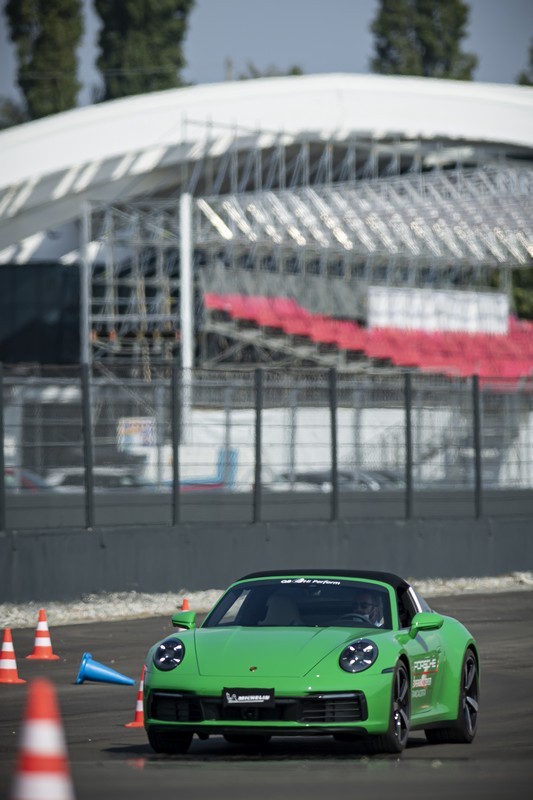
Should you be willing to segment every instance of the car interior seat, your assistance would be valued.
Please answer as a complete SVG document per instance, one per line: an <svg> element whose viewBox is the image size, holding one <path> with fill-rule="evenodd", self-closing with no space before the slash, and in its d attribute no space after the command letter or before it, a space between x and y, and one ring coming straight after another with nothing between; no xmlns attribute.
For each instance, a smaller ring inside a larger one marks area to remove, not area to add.
<svg viewBox="0 0 533 800"><path fill-rule="evenodd" d="M294 601L285 595L277 594L273 594L267 601L267 609L265 617L259 623L259 625L268 626L288 626L301 624L298 608Z"/></svg>

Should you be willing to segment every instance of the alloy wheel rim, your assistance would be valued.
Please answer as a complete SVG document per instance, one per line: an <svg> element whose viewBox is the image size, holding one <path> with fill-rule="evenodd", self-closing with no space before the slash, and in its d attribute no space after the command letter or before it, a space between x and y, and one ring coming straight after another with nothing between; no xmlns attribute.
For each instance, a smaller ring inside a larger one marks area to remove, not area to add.
<svg viewBox="0 0 533 800"><path fill-rule="evenodd" d="M473 735L476 729L478 709L479 705L478 700L478 690L477 665L474 656L470 655L465 662L463 678L463 712L469 735Z"/></svg>
<svg viewBox="0 0 533 800"><path fill-rule="evenodd" d="M395 691L393 705L394 734L400 745L404 746L407 741L409 730L409 695L408 678L407 673L404 668L400 668L395 677Z"/></svg>

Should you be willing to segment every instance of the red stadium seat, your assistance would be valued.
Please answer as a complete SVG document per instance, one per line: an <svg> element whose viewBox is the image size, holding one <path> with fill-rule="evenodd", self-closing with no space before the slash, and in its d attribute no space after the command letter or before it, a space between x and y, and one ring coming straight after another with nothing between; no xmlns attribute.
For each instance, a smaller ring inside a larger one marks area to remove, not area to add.
<svg viewBox="0 0 533 800"><path fill-rule="evenodd" d="M508 334L471 333L452 331L426 331L386 327L366 329L354 321L337 319L320 314L314 314L291 298L283 297L253 296L205 292L204 305L209 311L223 311L236 320L245 320L264 328L277 329L287 335L307 338L311 342L336 347L344 352L371 359L390 362L400 368L404 367L417 368L423 372L462 377L478 375L482 386L512 387L529 377L533 382L533 323L510 317Z"/></svg>

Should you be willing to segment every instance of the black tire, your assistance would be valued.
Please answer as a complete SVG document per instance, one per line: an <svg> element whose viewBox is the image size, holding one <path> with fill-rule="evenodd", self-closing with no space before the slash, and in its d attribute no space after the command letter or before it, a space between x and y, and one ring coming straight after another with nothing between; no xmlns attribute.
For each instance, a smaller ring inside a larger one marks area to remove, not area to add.
<svg viewBox="0 0 533 800"><path fill-rule="evenodd" d="M479 704L479 677L477 660L473 650L468 648L464 657L461 672L461 680L459 692L459 707L458 716L454 723L446 727L426 729L425 733L427 741L432 744L453 743L467 744L472 742L477 732L477 727Z"/></svg>
<svg viewBox="0 0 533 800"><path fill-rule="evenodd" d="M410 727L410 712L411 706L409 674L404 662L399 661L396 666L393 678L389 724L388 731L384 734L370 737L366 742L368 751L372 753L401 753L407 745Z"/></svg>
<svg viewBox="0 0 533 800"><path fill-rule="evenodd" d="M182 733L164 732L148 730L147 733L150 745L156 753L161 753L173 755L176 754L183 754L187 752L190 746L192 739L192 733Z"/></svg>
<svg viewBox="0 0 533 800"><path fill-rule="evenodd" d="M256 749L260 749L268 744L271 738L271 735L235 734L224 734L224 738L228 743Z"/></svg>

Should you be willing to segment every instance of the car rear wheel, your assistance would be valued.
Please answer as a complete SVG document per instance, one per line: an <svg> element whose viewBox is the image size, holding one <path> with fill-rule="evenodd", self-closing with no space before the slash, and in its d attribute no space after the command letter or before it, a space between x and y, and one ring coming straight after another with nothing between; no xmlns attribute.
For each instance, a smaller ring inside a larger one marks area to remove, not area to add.
<svg viewBox="0 0 533 800"><path fill-rule="evenodd" d="M373 753L399 753L403 751L407 743L410 727L410 698L409 675L405 664L401 661L396 665L393 680L390 714L388 731L384 734L371 737L367 740L367 749Z"/></svg>
<svg viewBox="0 0 533 800"><path fill-rule="evenodd" d="M471 743L476 736L479 704L479 676L477 660L473 651L470 647L466 652L463 661L459 694L459 712L456 721L448 727L425 729L426 740L431 744L450 743Z"/></svg>
<svg viewBox="0 0 533 800"><path fill-rule="evenodd" d="M183 754L187 752L190 746L192 739L192 734L184 733L180 733L164 732L148 730L147 733L150 745L156 753L175 754Z"/></svg>

